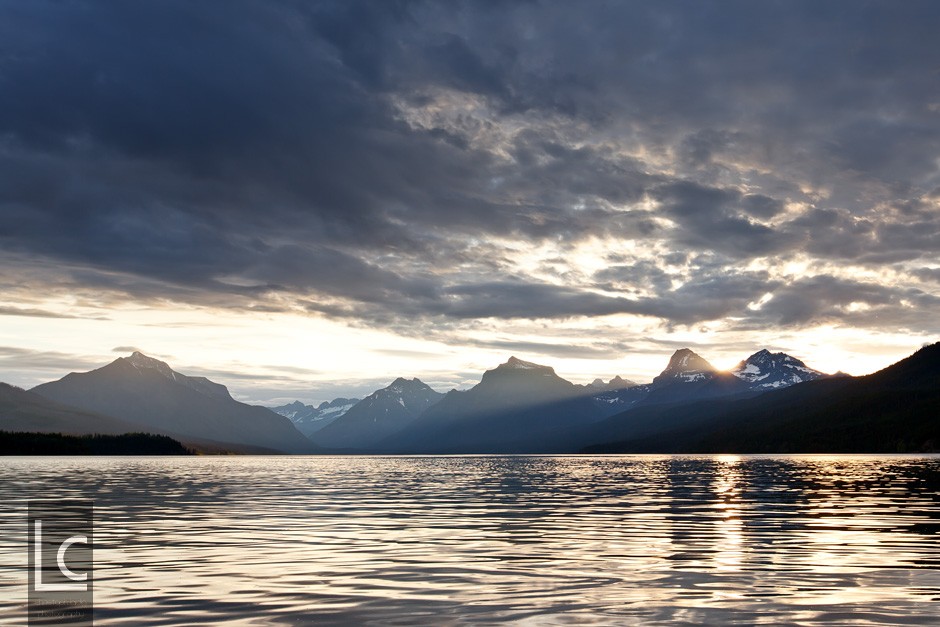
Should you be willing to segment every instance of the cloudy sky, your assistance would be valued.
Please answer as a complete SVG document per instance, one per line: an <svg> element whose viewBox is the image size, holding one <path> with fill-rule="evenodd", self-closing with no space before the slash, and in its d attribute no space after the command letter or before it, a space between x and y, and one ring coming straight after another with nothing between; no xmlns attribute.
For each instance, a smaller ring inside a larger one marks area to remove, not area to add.
<svg viewBox="0 0 940 627"><path fill-rule="evenodd" d="M512 354L551 365L575 382L617 374L648 381L676 348L689 346L724 368L762 347L785 350L824 370L866 374L940 337L940 8L937 2L389 2L189 2L60 2L0 0L0 380L27 386L103 364L137 347L188 374L209 374L246 401L319 400L383 386L398 375L419 376L440 389L470 383Z"/></svg>

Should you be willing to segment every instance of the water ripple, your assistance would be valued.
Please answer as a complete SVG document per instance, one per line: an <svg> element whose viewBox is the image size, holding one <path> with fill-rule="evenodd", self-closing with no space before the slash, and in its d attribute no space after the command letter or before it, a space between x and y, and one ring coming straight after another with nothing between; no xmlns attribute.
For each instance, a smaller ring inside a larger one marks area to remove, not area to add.
<svg viewBox="0 0 940 627"><path fill-rule="evenodd" d="M0 530L0 622L25 625L25 503L32 498L81 497L94 499L96 520L96 622L103 625L301 625L306 624L457 625L513 622L536 625L649 624L935 624L940 596L940 458L929 456L570 456L459 456L433 457L0 458Z"/></svg>

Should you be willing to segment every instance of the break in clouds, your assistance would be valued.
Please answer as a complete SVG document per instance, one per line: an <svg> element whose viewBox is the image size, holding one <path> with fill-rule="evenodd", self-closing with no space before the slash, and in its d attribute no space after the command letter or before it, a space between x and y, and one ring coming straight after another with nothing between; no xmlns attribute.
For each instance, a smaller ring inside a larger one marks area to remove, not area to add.
<svg viewBox="0 0 940 627"><path fill-rule="evenodd" d="M487 320L566 319L631 313L670 328L720 321L732 330L795 329L824 323L935 335L940 291L940 6L931 2L674 3L468 2L262 2L56 3L0 2L0 287L20 315L61 315L37 308L37 295L68 294L102 307L128 300L242 310L309 312L404 333L450 334Z"/></svg>

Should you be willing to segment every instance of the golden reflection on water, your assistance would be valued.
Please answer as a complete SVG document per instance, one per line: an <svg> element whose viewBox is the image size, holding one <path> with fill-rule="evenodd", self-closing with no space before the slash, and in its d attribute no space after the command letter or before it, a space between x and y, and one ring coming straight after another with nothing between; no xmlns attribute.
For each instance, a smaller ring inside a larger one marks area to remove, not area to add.
<svg viewBox="0 0 940 627"><path fill-rule="evenodd" d="M743 525L741 514L743 505L741 497L741 472L739 467L740 457L731 455L720 455L715 458L716 464L715 478L713 482L713 492L717 498L714 506L721 514L715 518L716 535L719 539L716 549L718 553L715 559L718 570L733 571L740 569L743 559Z"/></svg>
<svg viewBox="0 0 940 627"><path fill-rule="evenodd" d="M23 507L27 498L90 495L96 503L96 599L99 625L193 624L480 624L510 620L524 624L826 623L885 624L936 623L939 594L940 458L908 456L718 456L426 457L12 458L0 459L0 499L11 505L0 514L0 624L19 624L25 599L25 553L21 545Z"/></svg>

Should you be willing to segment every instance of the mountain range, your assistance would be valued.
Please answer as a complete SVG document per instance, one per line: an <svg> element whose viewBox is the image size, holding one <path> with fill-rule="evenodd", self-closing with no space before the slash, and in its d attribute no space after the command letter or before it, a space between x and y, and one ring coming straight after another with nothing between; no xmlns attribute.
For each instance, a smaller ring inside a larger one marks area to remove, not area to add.
<svg viewBox="0 0 940 627"><path fill-rule="evenodd" d="M863 453L933 452L940 448L940 342L925 347L906 359L873 374L860 377L838 376L819 378L797 385L773 385L774 376L755 380L768 382L774 389L758 396L746 398L725 398L641 408L613 416L579 435L583 441L592 440L594 444L584 447L583 452L744 453Z"/></svg>
<svg viewBox="0 0 940 627"><path fill-rule="evenodd" d="M729 371L720 371L689 348L676 351L651 383L639 384L617 377L580 386L564 379L550 367L512 357L483 374L477 386L441 394L416 378L399 378L361 400L340 398L314 406L296 402L270 409L234 401L226 387L205 378L182 375L163 362L136 352L90 372L71 374L27 391L0 384L0 430L75 434L144 432L167 435L185 442L239 452L524 453L599 451L814 450L861 447L929 448L936 416L938 380L930 376L933 361L940 361L940 344L921 350L910 359L868 377L829 376L791 356L761 349ZM862 424L879 438L863 439L854 427ZM926 421L924 429L914 428L918 420ZM900 380L893 369L903 369Z"/></svg>
<svg viewBox="0 0 940 627"><path fill-rule="evenodd" d="M549 452L557 449L559 444L554 441L553 434L557 429L590 422L601 417L596 404L584 389L558 376L552 368L511 357L506 363L484 373L479 384L465 391L452 391L401 431L379 442L377 448L386 451L465 453L470 452L526 452L535 449Z"/></svg>

